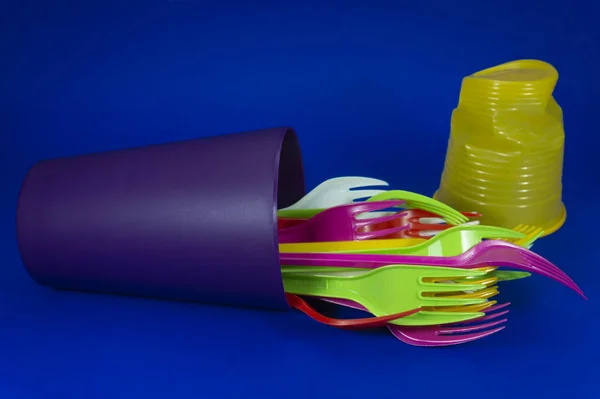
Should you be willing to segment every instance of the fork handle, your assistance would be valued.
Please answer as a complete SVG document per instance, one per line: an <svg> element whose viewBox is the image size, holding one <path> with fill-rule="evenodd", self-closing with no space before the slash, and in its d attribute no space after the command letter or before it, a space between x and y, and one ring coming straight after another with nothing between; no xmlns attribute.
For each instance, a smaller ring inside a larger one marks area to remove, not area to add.
<svg viewBox="0 0 600 399"><path fill-rule="evenodd" d="M326 209L281 209L277 211L277 218L286 218L305 219L309 219L316 215L325 210Z"/></svg>
<svg viewBox="0 0 600 399"><path fill-rule="evenodd" d="M311 226L307 223L309 222L305 222L295 226L282 229L278 229L278 241L280 244L289 243L311 242L310 236Z"/></svg>
<svg viewBox="0 0 600 399"><path fill-rule="evenodd" d="M283 274L283 282L285 292L300 295L328 297L352 300L356 301L356 295L353 291L352 278L341 278L337 276L315 275L304 273L295 274L294 272L287 274Z"/></svg>
<svg viewBox="0 0 600 399"><path fill-rule="evenodd" d="M296 226L303 223L307 221L307 219L289 218L278 218L278 230Z"/></svg>

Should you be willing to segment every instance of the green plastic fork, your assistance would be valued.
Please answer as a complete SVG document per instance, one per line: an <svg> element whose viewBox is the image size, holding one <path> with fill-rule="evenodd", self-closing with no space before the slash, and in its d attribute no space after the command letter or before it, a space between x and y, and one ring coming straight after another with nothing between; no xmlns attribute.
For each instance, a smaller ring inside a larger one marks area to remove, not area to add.
<svg viewBox="0 0 600 399"><path fill-rule="evenodd" d="M344 276L353 276L365 273L374 269L344 268L307 267L285 266L281 268L282 275L297 274L309 274L321 276L325 275ZM497 282L512 281L530 277L531 273L522 271L504 270L492 270L485 274L485 278L495 278ZM471 280L480 278L476 276L450 280L457 283L464 282Z"/></svg>
<svg viewBox="0 0 600 399"><path fill-rule="evenodd" d="M448 223L453 225L457 225L468 222L470 220L458 211L443 203L432 198L419 194L407 191L399 190L389 190L373 196L366 200L367 202L389 200L404 200L406 208L420 209L438 215Z"/></svg>
<svg viewBox="0 0 600 399"><path fill-rule="evenodd" d="M511 281L526 278L531 276L531 273L522 271L496 270L489 272L485 275L496 278L498 282L507 281Z"/></svg>
<svg viewBox="0 0 600 399"><path fill-rule="evenodd" d="M387 199L400 200L404 200L406 208L413 208L428 211L436 214L443 218L450 224L456 225L468 222L469 219L456 210L434 199L416 193L400 190L392 190L378 194L367 199L368 202L377 201L382 201ZM326 209L283 209L277 211L277 217L308 219L325 210Z"/></svg>
<svg viewBox="0 0 600 399"><path fill-rule="evenodd" d="M399 265L388 265L358 275L348 276L324 275L301 273L283 274L284 289L288 293L303 295L351 300L360 304L375 316L384 316L424 307L459 306L479 304L485 302L486 298L455 298L451 296L427 296L423 294L435 294L462 291L474 291L485 289L486 285L466 282L458 283L423 282L423 279L428 278L451 280L482 276L487 274L483 271L438 267L430 267ZM472 320L485 314L478 312L421 311L410 316L389 322L396 325L411 326L438 325Z"/></svg>

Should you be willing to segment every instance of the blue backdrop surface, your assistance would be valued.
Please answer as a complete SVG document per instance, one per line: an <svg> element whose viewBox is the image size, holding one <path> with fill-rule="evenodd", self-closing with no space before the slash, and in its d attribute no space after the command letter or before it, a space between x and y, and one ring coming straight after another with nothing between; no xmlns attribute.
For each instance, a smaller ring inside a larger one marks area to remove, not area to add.
<svg viewBox="0 0 600 399"><path fill-rule="evenodd" d="M0 375L0 398L91 398L334 397L483 396L600 398L598 379L599 266L593 234L597 231L600 163L598 140L600 97L600 3L596 1L392 1L262 1L45 1L9 0L0 3ZM431 195L437 187L443 166L451 109L456 105L462 77L478 70L518 58L538 58L554 64L561 75L555 94L565 113L566 140L564 198L569 215L562 230L536 244L535 250L564 269L579 283L589 297L587 302L558 284L538 276L502 286L502 299L513 302L507 329L498 334L470 345L439 349L425 349L406 346L384 332L356 333L321 326L297 312L271 312L143 299L55 291L35 285L24 270L16 247L14 215L19 185L32 162L42 159L278 126L293 126L300 136L308 189L330 176L361 175L385 179L394 187Z"/></svg>

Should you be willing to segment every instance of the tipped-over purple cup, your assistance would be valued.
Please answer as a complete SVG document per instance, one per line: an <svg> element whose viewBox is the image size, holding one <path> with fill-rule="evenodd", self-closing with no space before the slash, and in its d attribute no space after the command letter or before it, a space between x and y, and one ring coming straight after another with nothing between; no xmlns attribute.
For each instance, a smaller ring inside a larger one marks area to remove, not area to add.
<svg viewBox="0 0 600 399"><path fill-rule="evenodd" d="M17 239L23 263L32 278L40 284L62 289L110 293L274 309L287 309L279 265L276 210L293 204L305 194L301 154L295 132L290 128L276 128L43 161L32 166L22 185L17 210Z"/></svg>

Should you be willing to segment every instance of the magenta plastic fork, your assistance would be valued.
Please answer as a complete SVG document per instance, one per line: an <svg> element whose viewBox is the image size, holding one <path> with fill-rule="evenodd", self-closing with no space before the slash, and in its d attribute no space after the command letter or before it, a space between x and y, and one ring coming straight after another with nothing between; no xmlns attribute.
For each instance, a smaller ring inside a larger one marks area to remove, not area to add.
<svg viewBox="0 0 600 399"><path fill-rule="evenodd" d="M447 346L461 344L477 340L494 334L504 329L507 319L503 318L495 321L471 325L456 324L448 325L424 327L417 327L388 325L389 330L397 338L403 342L411 345L432 347ZM500 318L508 313L508 309L498 312L494 312L509 305L511 303L506 303L493 306L483 312L487 315L477 319L469 321L482 322Z"/></svg>
<svg viewBox="0 0 600 399"><path fill-rule="evenodd" d="M360 232L358 229L403 218L402 212L376 218L362 219L356 219L357 214L379 211L390 208L396 207L406 202L401 200L383 201L367 202L337 206L324 210L308 220L296 226L280 229L278 233L280 243L315 242L344 241L365 240L390 235L409 228L409 224L391 228L368 232Z"/></svg>
<svg viewBox="0 0 600 399"><path fill-rule="evenodd" d="M462 323L455 323L447 325L433 326L403 326L388 324L388 328L393 335L401 341L410 345L417 346L435 347L455 345L474 341L489 336L502 330L506 327L503 324L508 320L505 318L489 322L488 321L496 319L507 314L509 310L505 308L511 303L498 304L484 310L485 316ZM331 298L325 298L319 297L321 300L347 307L364 311L367 311L364 307L353 301ZM478 322L479 324L470 325L474 322Z"/></svg>
<svg viewBox="0 0 600 399"><path fill-rule="evenodd" d="M576 283L554 264L529 250L508 242L497 240L487 240L472 247L460 255L451 257L394 255L356 254L326 253L280 253L280 264L287 266L314 266L359 268L370 269L395 264L441 266L470 269L480 268L486 266L503 266L539 274L546 276L574 290L587 299Z"/></svg>

